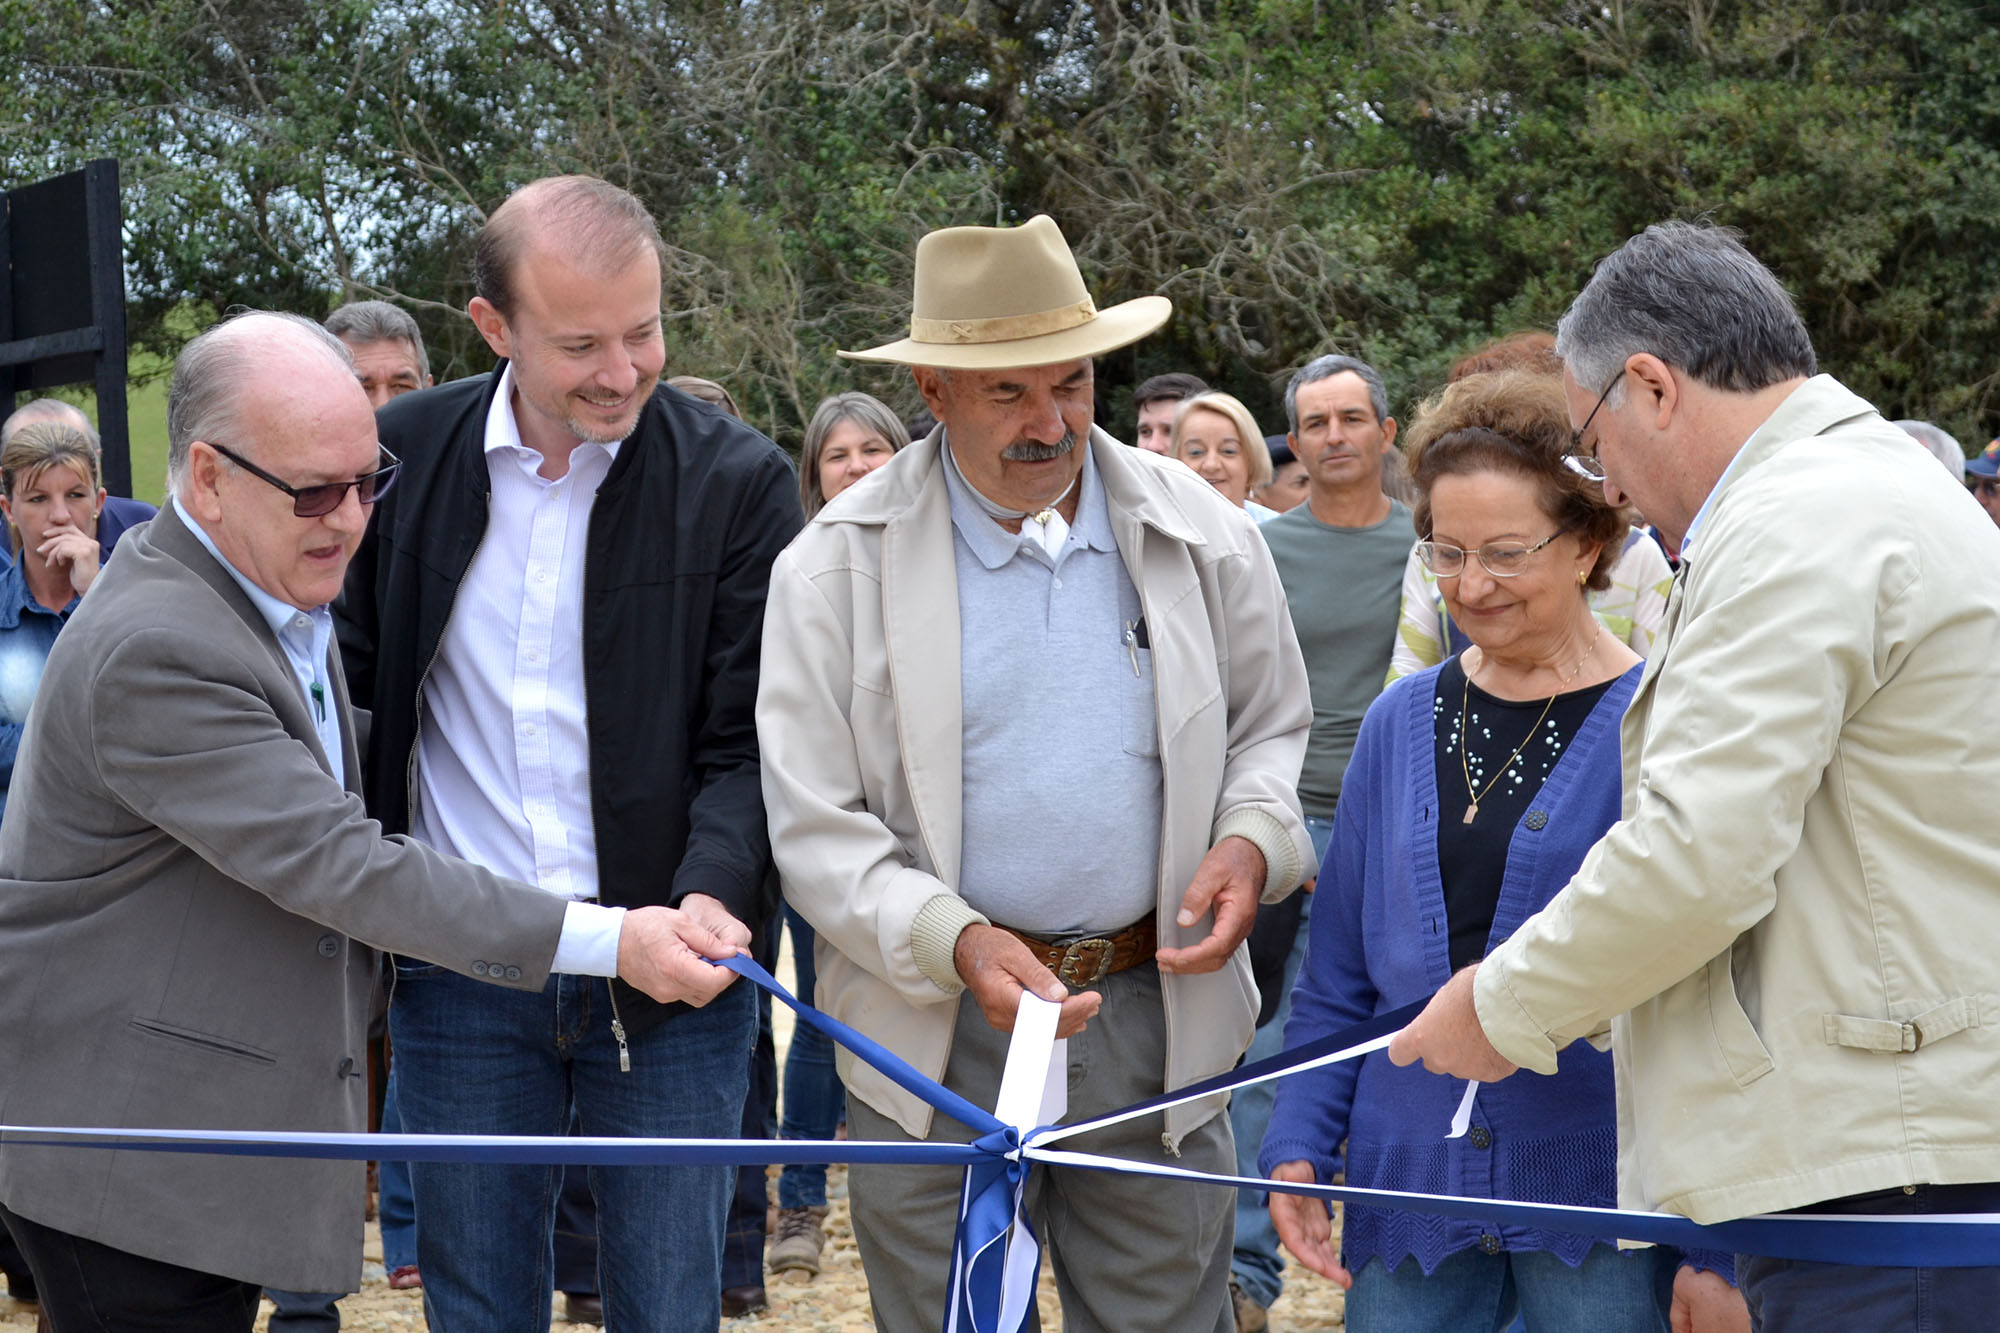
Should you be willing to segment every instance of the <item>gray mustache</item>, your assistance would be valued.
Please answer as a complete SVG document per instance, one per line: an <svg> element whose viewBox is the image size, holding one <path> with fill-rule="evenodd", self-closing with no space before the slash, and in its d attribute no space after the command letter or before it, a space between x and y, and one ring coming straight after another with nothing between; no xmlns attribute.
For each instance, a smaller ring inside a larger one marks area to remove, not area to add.
<svg viewBox="0 0 2000 1333"><path fill-rule="evenodd" d="M1049 461L1069 453L1076 446L1077 436L1073 430L1068 432L1058 441L1051 444L1025 440L1015 442L1004 449L1001 456L1005 461L1032 462Z"/></svg>

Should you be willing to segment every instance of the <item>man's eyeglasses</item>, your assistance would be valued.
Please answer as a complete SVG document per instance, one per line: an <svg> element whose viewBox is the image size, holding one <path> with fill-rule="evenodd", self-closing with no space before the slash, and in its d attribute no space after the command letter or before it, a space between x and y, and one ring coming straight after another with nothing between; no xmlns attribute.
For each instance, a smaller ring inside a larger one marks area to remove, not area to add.
<svg viewBox="0 0 2000 1333"><path fill-rule="evenodd" d="M1488 574L1500 578L1515 578L1526 571L1530 557L1547 546L1567 529L1559 529L1548 537L1532 545L1516 542L1491 542L1471 553L1459 547L1434 541L1419 541L1415 548L1420 560L1427 570L1440 578L1456 577L1462 573L1468 556L1475 555Z"/></svg>
<svg viewBox="0 0 2000 1333"><path fill-rule="evenodd" d="M1985 500L1993 498L1996 493L2000 493L2000 478L1979 478L1971 483L1970 488L1978 498Z"/></svg>
<svg viewBox="0 0 2000 1333"><path fill-rule="evenodd" d="M379 450L383 465L373 472L348 481L295 487L220 444L208 441L211 448L241 468L291 497L295 516L306 518L320 517L333 512L342 504L348 489L353 487L362 506L372 505L390 490L400 467L400 461L385 448Z"/></svg>
<svg viewBox="0 0 2000 1333"><path fill-rule="evenodd" d="M1595 452L1585 453L1583 441L1595 416L1622 381L1625 371L1622 367L1620 371L1607 386L1582 425L1571 432L1571 451L1561 460L1569 469L1591 480L1601 482L1605 480L1607 475Z"/></svg>

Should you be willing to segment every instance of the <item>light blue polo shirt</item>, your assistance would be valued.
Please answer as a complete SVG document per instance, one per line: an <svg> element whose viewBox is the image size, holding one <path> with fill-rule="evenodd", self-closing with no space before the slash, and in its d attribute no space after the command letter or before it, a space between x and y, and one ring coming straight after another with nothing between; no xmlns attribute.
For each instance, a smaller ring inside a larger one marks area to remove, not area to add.
<svg viewBox="0 0 2000 1333"><path fill-rule="evenodd" d="M1075 524L1053 558L1030 533L1010 534L983 511L949 455L945 457L960 608L964 827L959 892L994 922L1045 938L1114 932L1144 917L1156 907L1163 797L1151 652L1138 594L1115 543L1101 481L1086 449Z"/></svg>

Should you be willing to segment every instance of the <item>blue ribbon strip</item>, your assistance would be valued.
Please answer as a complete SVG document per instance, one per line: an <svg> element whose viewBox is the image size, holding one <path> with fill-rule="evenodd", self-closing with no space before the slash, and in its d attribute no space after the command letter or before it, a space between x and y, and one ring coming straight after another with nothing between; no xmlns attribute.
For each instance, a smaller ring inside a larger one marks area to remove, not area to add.
<svg viewBox="0 0 2000 1333"><path fill-rule="evenodd" d="M474 1136L0 1126L8 1147L38 1146L320 1159L583 1165L866 1163L964 1167L966 1174L945 1333L1016 1333L1032 1324L1033 1304L1009 1329L999 1327L1009 1246L1033 1234L1015 1230L1032 1162L1319 1197L1369 1206L1581 1234L1605 1241L1626 1240L1820 1262L1903 1267L2000 1266L2000 1217L1765 1215L1705 1226L1668 1214L1283 1182L1199 1172L1036 1146L1037 1131L1024 1136L991 1113L943 1087L873 1040L802 1003L747 955L722 962L793 1009L800 1020L828 1036L923 1101L977 1131L973 1143L595 1138L565 1136ZM1422 1002L1376 1016L1360 1025L1105 1116L1061 1126L1069 1132L1281 1076L1305 1063L1389 1035L1421 1013Z"/></svg>

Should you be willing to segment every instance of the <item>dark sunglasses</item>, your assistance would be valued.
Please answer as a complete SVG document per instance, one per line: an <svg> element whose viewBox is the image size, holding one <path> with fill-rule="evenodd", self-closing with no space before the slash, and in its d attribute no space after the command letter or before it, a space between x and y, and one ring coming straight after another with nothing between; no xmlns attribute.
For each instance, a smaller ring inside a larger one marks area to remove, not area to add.
<svg viewBox="0 0 2000 1333"><path fill-rule="evenodd" d="M343 503L347 490L354 487L361 505L369 506L381 499L391 488L400 468L400 461L385 448L380 449L380 455L385 464L372 473L347 481L295 487L220 444L208 441L211 448L241 468L291 497L295 516L306 518L320 517L333 512Z"/></svg>

